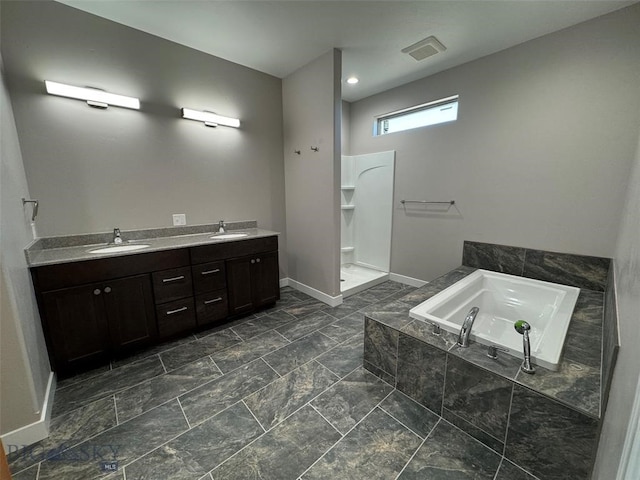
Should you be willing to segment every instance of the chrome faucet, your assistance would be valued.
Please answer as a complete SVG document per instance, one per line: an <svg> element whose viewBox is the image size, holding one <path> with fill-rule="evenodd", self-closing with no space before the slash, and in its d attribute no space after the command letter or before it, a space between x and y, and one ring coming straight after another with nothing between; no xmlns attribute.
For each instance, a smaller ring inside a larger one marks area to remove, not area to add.
<svg viewBox="0 0 640 480"><path fill-rule="evenodd" d="M469 347L469 338L473 324L477 315L479 312L479 307L473 307L468 313L464 321L459 334L457 345L463 348Z"/></svg>
<svg viewBox="0 0 640 480"><path fill-rule="evenodd" d="M529 332L531 328L530 324L523 320L519 320L515 322L514 327L518 333L523 334L523 344L524 360L521 366L521 370L526 373L531 374L535 373L535 369L532 365L531 362L530 345Z"/></svg>
<svg viewBox="0 0 640 480"><path fill-rule="evenodd" d="M115 244L121 244L123 241L121 237L120 229L118 228L114 228L113 235L114 235L113 242Z"/></svg>
<svg viewBox="0 0 640 480"><path fill-rule="evenodd" d="M219 223L219 228L218 233L225 233L225 224L223 220L220 220Z"/></svg>

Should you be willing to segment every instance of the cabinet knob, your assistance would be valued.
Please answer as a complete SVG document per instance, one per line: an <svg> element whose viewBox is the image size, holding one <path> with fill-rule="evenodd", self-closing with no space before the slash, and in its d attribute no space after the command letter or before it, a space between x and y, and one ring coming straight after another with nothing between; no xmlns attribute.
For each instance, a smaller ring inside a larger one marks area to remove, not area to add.
<svg viewBox="0 0 640 480"><path fill-rule="evenodd" d="M101 294L101 290L100 289L96 289L93 291L94 295L99 295Z"/></svg>
<svg viewBox="0 0 640 480"><path fill-rule="evenodd" d="M255 259L251 259L251 264L255 264L256 263Z"/></svg>
<svg viewBox="0 0 640 480"><path fill-rule="evenodd" d="M256 261L258 263L260 263L261 259L259 258L257 258Z"/></svg>
<svg viewBox="0 0 640 480"><path fill-rule="evenodd" d="M111 292L111 287L108 287L108 286L104 288L104 292L108 294L109 293Z"/></svg>

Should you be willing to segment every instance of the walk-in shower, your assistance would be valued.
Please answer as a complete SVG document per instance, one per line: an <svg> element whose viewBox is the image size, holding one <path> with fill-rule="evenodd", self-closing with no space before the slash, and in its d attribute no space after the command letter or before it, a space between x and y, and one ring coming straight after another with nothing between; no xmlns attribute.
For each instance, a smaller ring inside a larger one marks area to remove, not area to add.
<svg viewBox="0 0 640 480"><path fill-rule="evenodd" d="M391 243L392 213L395 151L342 157L341 188L341 292L345 297L387 280L389 276Z"/></svg>

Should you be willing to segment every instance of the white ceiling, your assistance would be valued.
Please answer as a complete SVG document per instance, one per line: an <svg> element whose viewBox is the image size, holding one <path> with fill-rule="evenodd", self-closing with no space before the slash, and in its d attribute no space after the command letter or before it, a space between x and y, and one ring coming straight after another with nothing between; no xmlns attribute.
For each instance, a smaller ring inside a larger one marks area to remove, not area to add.
<svg viewBox="0 0 640 480"><path fill-rule="evenodd" d="M354 101L504 49L523 42L633 4L638 0L488 0L352 1L292 0L287 1L251 0L57 0L62 3L111 20L278 77L283 78L334 47L343 51L343 80L355 74L361 82L354 86L343 83L343 99ZM433 34L447 47L446 51L419 62L400 51L405 47Z"/></svg>

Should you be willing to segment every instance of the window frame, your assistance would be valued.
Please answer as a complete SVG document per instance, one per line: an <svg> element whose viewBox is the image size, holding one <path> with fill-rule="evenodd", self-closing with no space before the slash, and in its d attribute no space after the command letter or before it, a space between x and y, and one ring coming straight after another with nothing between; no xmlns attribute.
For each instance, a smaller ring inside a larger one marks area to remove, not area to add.
<svg viewBox="0 0 640 480"><path fill-rule="evenodd" d="M373 133L374 137L386 136L392 133L398 133L410 130L457 121L457 111L456 114L456 118L452 120L447 120L439 122L422 125L386 133L382 131L382 122L395 118L401 117L406 115L437 108L441 106L455 103L459 105L459 95L453 95L448 97L402 109L375 116L374 119Z"/></svg>

